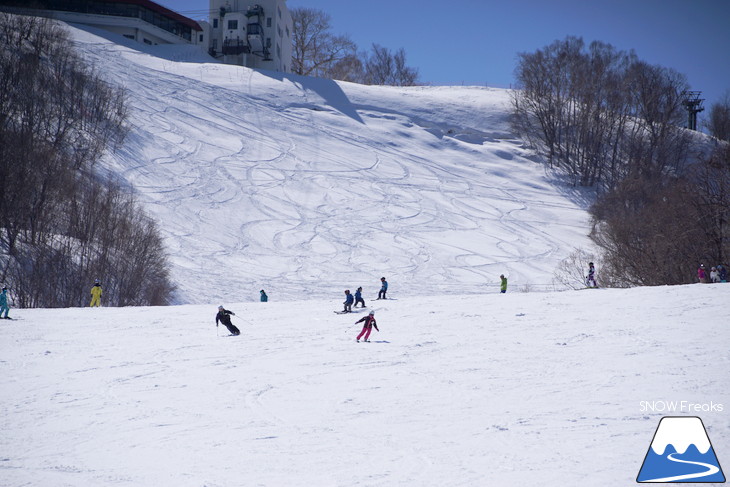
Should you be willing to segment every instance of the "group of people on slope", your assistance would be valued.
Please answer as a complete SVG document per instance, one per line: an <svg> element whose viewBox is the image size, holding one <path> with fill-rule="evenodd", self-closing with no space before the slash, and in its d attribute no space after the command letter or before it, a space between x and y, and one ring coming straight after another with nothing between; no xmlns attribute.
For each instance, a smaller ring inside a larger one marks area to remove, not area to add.
<svg viewBox="0 0 730 487"><path fill-rule="evenodd" d="M697 272L698 278L700 283L714 283L727 282L727 270L725 266L721 264L711 267L709 274L704 265L704 264L700 264Z"/></svg>
<svg viewBox="0 0 730 487"><path fill-rule="evenodd" d="M347 313L352 312L352 308L360 304L362 308L367 307L362 296L362 287L358 287L354 295L348 289L344 291L345 295L345 300L343 303L344 308L342 313ZM377 299L387 299L386 295L388 288L388 284L385 277L381 277L381 287Z"/></svg>

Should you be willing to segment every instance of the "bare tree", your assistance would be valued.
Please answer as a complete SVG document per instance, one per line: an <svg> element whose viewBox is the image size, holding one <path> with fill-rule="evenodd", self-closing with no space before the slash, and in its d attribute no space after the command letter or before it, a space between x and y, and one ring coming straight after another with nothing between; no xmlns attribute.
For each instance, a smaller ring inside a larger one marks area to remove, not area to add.
<svg viewBox="0 0 730 487"><path fill-rule="evenodd" d="M683 112L681 92L688 88L685 77L675 71L639 61L634 54L618 51L608 44L594 41L587 49L581 38L567 37L533 53L521 53L515 74L520 88L513 93L515 128L536 148L546 156L548 163L565 169L576 185L591 186L597 184L609 190L630 174L643 177L679 170L685 162L689 140L688 134L681 127Z"/></svg>
<svg viewBox="0 0 730 487"><path fill-rule="evenodd" d="M721 140L730 141L730 92L726 93L721 101L712 105L709 114L709 118L706 122L705 126L713 136Z"/></svg>
<svg viewBox="0 0 730 487"><path fill-rule="evenodd" d="M364 65L360 58L355 54L350 54L333 65L328 71L328 77L332 79L357 83L363 83L364 79Z"/></svg>
<svg viewBox="0 0 730 487"><path fill-rule="evenodd" d="M105 280L109 305L164 304L170 300L173 287L169 280L165 252L153 222L144 216L128 190L98 176L94 169L95 163L107 148L122 141L125 134L126 103L124 91L105 81L74 52L66 33L58 24L48 19L1 14L0 19L0 110L0 180L4 184L0 196L0 280L12 286L19 306L78 306L84 304L88 292L86 288L95 276ZM155 282L155 292L143 293Z"/></svg>
<svg viewBox="0 0 730 487"><path fill-rule="evenodd" d="M296 8L291 10L293 22L293 33L292 37L293 49L292 67L294 72L301 75L324 77L329 77L330 72L335 69L336 65L356 53L356 45L345 35L335 35L330 32L330 16L321 10L309 8Z"/></svg>
<svg viewBox="0 0 730 487"><path fill-rule="evenodd" d="M417 69L406 66L406 56L403 47L394 54L389 49L373 43L371 53L366 57L364 79L365 84L376 85L405 86L412 86L417 84L418 78L418 71Z"/></svg>

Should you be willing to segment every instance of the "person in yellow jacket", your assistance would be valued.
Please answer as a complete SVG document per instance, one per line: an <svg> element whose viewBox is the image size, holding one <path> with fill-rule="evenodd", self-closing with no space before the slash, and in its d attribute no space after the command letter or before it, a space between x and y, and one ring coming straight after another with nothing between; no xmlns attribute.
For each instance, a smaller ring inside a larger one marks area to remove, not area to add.
<svg viewBox="0 0 730 487"><path fill-rule="evenodd" d="M91 289L91 294L92 298L90 303L90 307L100 306L100 302L102 293L102 289L101 285L98 280L95 280L95 284Z"/></svg>

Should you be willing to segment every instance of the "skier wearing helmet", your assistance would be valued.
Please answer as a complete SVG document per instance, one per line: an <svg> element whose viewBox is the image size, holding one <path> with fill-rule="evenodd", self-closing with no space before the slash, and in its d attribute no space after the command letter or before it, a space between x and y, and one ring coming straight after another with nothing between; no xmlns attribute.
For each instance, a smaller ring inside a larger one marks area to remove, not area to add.
<svg viewBox="0 0 730 487"><path fill-rule="evenodd" d="M240 330L236 326L232 324L230 317L232 315L236 315L232 311L226 310L222 305L218 307L218 312L215 319L216 323L216 327L218 327L219 321L224 324L230 333L235 336L240 335Z"/></svg>
<svg viewBox="0 0 730 487"><path fill-rule="evenodd" d="M92 287L90 293L92 297L90 304L90 307L99 307L102 294L102 288L100 283L98 279L95 279L95 283Z"/></svg>
<svg viewBox="0 0 730 487"><path fill-rule="evenodd" d="M348 313L352 311L352 306L354 302L354 298L352 294L351 295L350 290L345 290L345 301L343 302L344 308L342 312L343 313Z"/></svg>
<svg viewBox="0 0 730 487"><path fill-rule="evenodd" d="M361 338L364 336L364 342L369 342L369 337L373 327L379 332L374 315L374 311L371 311L368 315L355 322L355 324L362 322L364 323L362 330L356 339L359 343Z"/></svg>

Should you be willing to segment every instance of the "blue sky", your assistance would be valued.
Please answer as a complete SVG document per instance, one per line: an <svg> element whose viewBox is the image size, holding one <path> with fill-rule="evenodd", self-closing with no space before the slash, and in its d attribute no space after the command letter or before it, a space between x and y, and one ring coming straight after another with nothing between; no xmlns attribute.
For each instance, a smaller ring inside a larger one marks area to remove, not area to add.
<svg viewBox="0 0 730 487"><path fill-rule="evenodd" d="M333 33L348 34L361 50L369 50L373 42L392 49L405 48L408 65L418 68L422 82L444 85L473 84L506 87L512 84L517 52L532 52L568 35L580 36L588 43L594 40L604 41L622 50L634 49L640 59L676 70L687 75L692 89L702 91L708 107L730 91L730 0L449 0L287 0L288 8L309 7L330 13ZM160 0L159 3L195 19L204 18L209 4L207 0Z"/></svg>

